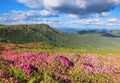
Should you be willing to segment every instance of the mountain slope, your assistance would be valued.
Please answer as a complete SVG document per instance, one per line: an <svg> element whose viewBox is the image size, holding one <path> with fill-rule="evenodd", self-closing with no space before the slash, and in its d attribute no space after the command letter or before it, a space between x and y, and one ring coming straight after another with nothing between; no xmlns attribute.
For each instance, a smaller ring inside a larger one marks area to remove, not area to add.
<svg viewBox="0 0 120 83"><path fill-rule="evenodd" d="M68 34L55 29L45 24L37 24L33 25L21 25L5 26L0 26L0 42L6 42L11 43L22 44L38 42L42 42L53 45L54 46L62 47L75 48L86 48L84 49L91 48L89 49L95 48L93 49L100 48L120 48L120 31L113 31L115 30L110 31L106 31L92 30L85 30L79 31L73 34Z"/></svg>
<svg viewBox="0 0 120 83"><path fill-rule="evenodd" d="M74 40L76 40L73 42L78 43L76 44L83 46L81 47L85 47L94 48L92 47L97 48L120 48L120 42L119 44L120 40L120 36L119 38L118 36L113 34L108 31L109 32L104 31L106 32L102 32L97 30L88 30L90 31L82 30L84 31L80 31L74 34L76 37Z"/></svg>
<svg viewBox="0 0 120 83"><path fill-rule="evenodd" d="M17 43L24 43L39 42L43 42L51 44L57 46L55 45L60 46L64 46L66 43L66 45L68 44L68 40L66 38L68 35L65 33L59 31L45 24L37 24L35 25L22 25L6 26L1 26L0 31L0 41L2 42Z"/></svg>

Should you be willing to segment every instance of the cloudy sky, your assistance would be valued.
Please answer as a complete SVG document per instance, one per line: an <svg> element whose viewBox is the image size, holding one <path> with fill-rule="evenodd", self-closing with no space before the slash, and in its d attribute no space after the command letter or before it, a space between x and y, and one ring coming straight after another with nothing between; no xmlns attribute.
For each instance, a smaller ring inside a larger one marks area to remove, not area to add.
<svg viewBox="0 0 120 83"><path fill-rule="evenodd" d="M120 0L0 0L0 24L12 25L15 24L31 24L46 23L52 26L59 27L64 27L83 28L120 28Z"/></svg>

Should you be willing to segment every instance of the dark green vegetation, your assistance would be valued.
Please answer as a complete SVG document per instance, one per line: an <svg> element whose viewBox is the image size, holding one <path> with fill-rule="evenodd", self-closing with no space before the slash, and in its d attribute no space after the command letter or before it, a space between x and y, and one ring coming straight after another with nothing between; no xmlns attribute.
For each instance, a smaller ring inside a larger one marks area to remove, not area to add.
<svg viewBox="0 0 120 83"><path fill-rule="evenodd" d="M51 44L55 46L67 46L68 44L68 38L67 40L68 35L65 33L59 31L49 26L44 24L39 24L41 25L37 24L39 25L22 25L6 26L1 26L0 31L0 41L3 42L13 43L20 44L35 42L43 42Z"/></svg>
<svg viewBox="0 0 120 83"><path fill-rule="evenodd" d="M119 45L120 39L120 32L119 30L107 31L89 30L90 31L85 30L77 32L73 34L68 34L57 30L45 24L38 24L34 25L18 25L4 26L0 26L0 42L12 43L19 44L23 44L37 42L44 42L45 44L49 44L53 46L59 47L74 48L91 49L105 49L109 50L119 49L120 47L120 43Z"/></svg>

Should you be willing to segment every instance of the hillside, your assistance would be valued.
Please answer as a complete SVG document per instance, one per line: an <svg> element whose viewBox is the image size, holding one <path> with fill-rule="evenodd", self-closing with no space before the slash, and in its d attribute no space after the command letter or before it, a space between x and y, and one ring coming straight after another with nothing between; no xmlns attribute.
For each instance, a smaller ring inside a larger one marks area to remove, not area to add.
<svg viewBox="0 0 120 83"><path fill-rule="evenodd" d="M83 46L81 47L95 48L119 48L120 46L119 41L120 43L120 37L117 35L110 33L113 32L114 32L114 30L112 31L105 31L91 30L86 31L88 30L81 30L83 31L79 31L73 35L75 35L77 37L73 40L77 40L73 42L77 42L77 44Z"/></svg>
<svg viewBox="0 0 120 83"><path fill-rule="evenodd" d="M93 49L100 48L118 48L116 49L120 48L120 43L119 45L120 39L120 31L118 30L105 31L93 30L82 30L72 34L68 34L55 29L55 28L48 26L50 25L42 24L36 24L32 25L18 25L4 26L0 26L0 42L4 42L18 44L22 44L38 42L44 42L44 43L59 47L77 48L86 48L84 49L91 48L89 49L95 48Z"/></svg>
<svg viewBox="0 0 120 83"><path fill-rule="evenodd" d="M66 38L68 36L67 34L57 30L45 24L37 24L35 25L22 25L6 26L1 26L0 29L0 42L6 42L11 43L22 44L26 43L39 42L43 42L51 44L55 46L57 45L58 46L62 46L66 45L67 47L68 41Z"/></svg>

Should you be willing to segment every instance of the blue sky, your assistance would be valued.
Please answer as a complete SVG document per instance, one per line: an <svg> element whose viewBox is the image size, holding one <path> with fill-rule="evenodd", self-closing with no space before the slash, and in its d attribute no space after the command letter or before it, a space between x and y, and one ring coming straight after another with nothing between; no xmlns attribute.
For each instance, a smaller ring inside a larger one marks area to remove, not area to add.
<svg viewBox="0 0 120 83"><path fill-rule="evenodd" d="M45 23L55 27L64 27L83 28L120 28L120 0L6 0L1 0L0 3L0 24L12 25L19 24L32 24Z"/></svg>

